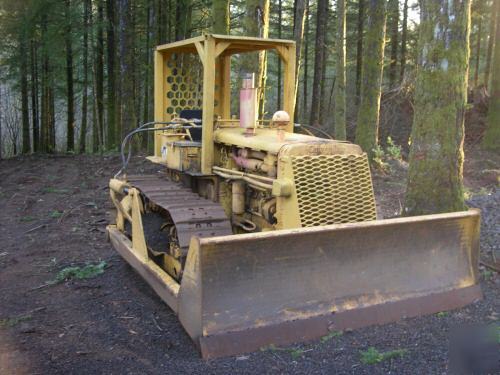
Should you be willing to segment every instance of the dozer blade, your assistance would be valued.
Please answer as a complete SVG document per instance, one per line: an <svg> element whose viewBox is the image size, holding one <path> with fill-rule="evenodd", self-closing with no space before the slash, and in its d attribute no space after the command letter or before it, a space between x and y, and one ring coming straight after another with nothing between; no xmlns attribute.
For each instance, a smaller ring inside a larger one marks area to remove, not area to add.
<svg viewBox="0 0 500 375"><path fill-rule="evenodd" d="M179 318L189 334L199 345L204 359L253 351L270 344L279 345L308 340L326 335L332 330L339 330L395 321L401 318L433 313L460 307L482 297L478 281L478 267L480 215L478 209L464 212L431 215L347 224L200 239L192 239L179 293L178 308Z"/></svg>
<svg viewBox="0 0 500 375"><path fill-rule="evenodd" d="M479 209L463 212L451 213L278 231L207 238L192 238L180 285L152 261L141 256L132 246L132 241L113 225L108 226L108 234L115 248L145 279L165 302L177 313L184 328L199 347L204 359L250 352L271 344L280 345L310 340L326 335L331 331L396 321L402 318L434 313L461 307L482 297L478 281L479 238L480 216Z"/></svg>

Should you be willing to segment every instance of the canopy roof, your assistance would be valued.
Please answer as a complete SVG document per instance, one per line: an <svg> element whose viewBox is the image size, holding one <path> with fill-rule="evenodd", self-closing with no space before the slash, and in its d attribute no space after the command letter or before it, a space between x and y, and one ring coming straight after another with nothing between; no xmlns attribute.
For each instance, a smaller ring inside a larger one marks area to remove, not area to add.
<svg viewBox="0 0 500 375"><path fill-rule="evenodd" d="M240 53L273 49L278 49L281 47L287 47L295 44L293 40L272 39L252 37L211 34L205 34L203 35L184 40L157 46L156 50L160 52L173 53L196 53L201 43L208 39L213 38L218 46L223 50L219 54L230 55Z"/></svg>

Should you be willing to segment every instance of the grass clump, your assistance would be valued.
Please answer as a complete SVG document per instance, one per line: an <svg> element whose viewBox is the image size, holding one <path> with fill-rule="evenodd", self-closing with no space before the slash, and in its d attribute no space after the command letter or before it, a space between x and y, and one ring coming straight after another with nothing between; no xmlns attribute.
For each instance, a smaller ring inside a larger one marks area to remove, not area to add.
<svg viewBox="0 0 500 375"><path fill-rule="evenodd" d="M60 218L63 214L63 212L56 210L54 210L50 212L49 215L52 218Z"/></svg>
<svg viewBox="0 0 500 375"><path fill-rule="evenodd" d="M336 338L342 336L343 332L341 331L333 331L328 334L320 338L321 343L325 343L329 341L334 338Z"/></svg>
<svg viewBox="0 0 500 375"><path fill-rule="evenodd" d="M86 279L93 278L103 273L105 268L107 264L104 260L97 264L88 264L83 267L76 266L64 268L58 272L55 279L50 284L56 284L62 282L66 280L75 279Z"/></svg>
<svg viewBox="0 0 500 375"><path fill-rule="evenodd" d="M408 351L404 349L398 349L385 352L379 352L375 347L370 347L365 351L360 352L361 357L361 361L363 364L367 364L371 365L375 364L380 363L389 359L399 358L404 356Z"/></svg>
<svg viewBox="0 0 500 375"><path fill-rule="evenodd" d="M392 159L393 160L402 160L401 147L395 144L391 137L388 136L385 149L378 144L372 151L372 161L373 165L383 172L387 172L389 170L389 166L388 161Z"/></svg>
<svg viewBox="0 0 500 375"><path fill-rule="evenodd" d="M442 312L439 312L435 315L439 318L443 318L449 316L449 312L445 311L440 311Z"/></svg>
<svg viewBox="0 0 500 375"><path fill-rule="evenodd" d="M42 189L42 193L48 194L46 193L61 194L66 194L70 193L68 189L51 187L50 187L46 187Z"/></svg>
<svg viewBox="0 0 500 375"><path fill-rule="evenodd" d="M31 222L36 220L36 218L32 216L26 215L28 216L21 217L20 221L23 222Z"/></svg>
<svg viewBox="0 0 500 375"><path fill-rule="evenodd" d="M278 351L285 352L289 353L292 359L296 360L303 356L303 354L307 351L305 350L300 348L284 348L278 347L274 344L269 344L271 345L265 346L260 348L261 351L265 351L278 352Z"/></svg>
<svg viewBox="0 0 500 375"><path fill-rule="evenodd" d="M31 320L33 316L29 315L25 315L21 316L15 317L10 318L0 319L0 328L5 327L13 327L20 323L24 321Z"/></svg>
<svg viewBox="0 0 500 375"><path fill-rule="evenodd" d="M390 136L387 139L387 145L385 151L386 151L386 155L390 157L397 160L401 160L401 147L395 144Z"/></svg>
<svg viewBox="0 0 500 375"><path fill-rule="evenodd" d="M488 281L492 279L494 275L494 272L490 270L486 269L481 272L481 274L482 276L485 281Z"/></svg>

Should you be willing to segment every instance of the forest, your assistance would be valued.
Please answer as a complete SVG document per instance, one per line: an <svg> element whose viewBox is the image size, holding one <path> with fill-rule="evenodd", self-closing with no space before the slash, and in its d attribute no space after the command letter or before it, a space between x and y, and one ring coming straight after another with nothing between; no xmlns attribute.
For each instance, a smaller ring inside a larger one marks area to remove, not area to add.
<svg viewBox="0 0 500 375"><path fill-rule="evenodd" d="M0 295L0 373L268 373L497 373L500 291L500 0L0 0ZM256 80L253 125L242 131L242 96L250 72ZM186 108L202 117L199 121L176 117Z"/></svg>
<svg viewBox="0 0 500 375"><path fill-rule="evenodd" d="M408 110L418 98L415 88L419 59L423 58L419 42L425 35L425 11L431 14L434 9L422 9L422 5L413 0L359 1L296 0L262 1L128 0L28 0L24 1L2 0L0 4L0 26L3 36L0 48L1 157L34 152L103 152L115 150L126 132L140 124L152 119L153 66L152 57L155 46L210 32L221 34L257 36L295 40L298 50L298 67L296 109L296 122L319 127L339 139L347 138L360 144L369 152L380 142L385 143L394 122L413 123L412 112ZM474 0L465 20L468 37L460 47L467 58L466 64L469 101L498 103L495 73L495 40L497 11L493 0ZM262 85L265 89L264 116L269 116L282 105L281 90L281 65L275 55L269 54ZM498 134L497 126L491 125L484 143L493 147ZM395 137L407 149L408 137ZM498 115L492 114L491 123L498 123Z"/></svg>

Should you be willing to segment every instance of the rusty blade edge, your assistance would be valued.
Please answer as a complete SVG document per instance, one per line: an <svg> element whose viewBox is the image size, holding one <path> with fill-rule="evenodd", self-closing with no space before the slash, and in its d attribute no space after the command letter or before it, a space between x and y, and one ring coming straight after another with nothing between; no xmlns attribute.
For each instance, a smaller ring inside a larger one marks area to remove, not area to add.
<svg viewBox="0 0 500 375"><path fill-rule="evenodd" d="M405 318L420 316L459 308L482 298L482 293L479 285L473 285L467 287L393 302L389 302L327 315L318 316L299 320L284 322L263 327L257 327L242 331L234 331L200 338L199 345L203 359L210 359L252 352L271 344L278 345L284 345L316 339L326 335L333 330L355 329L371 325L391 323Z"/></svg>

